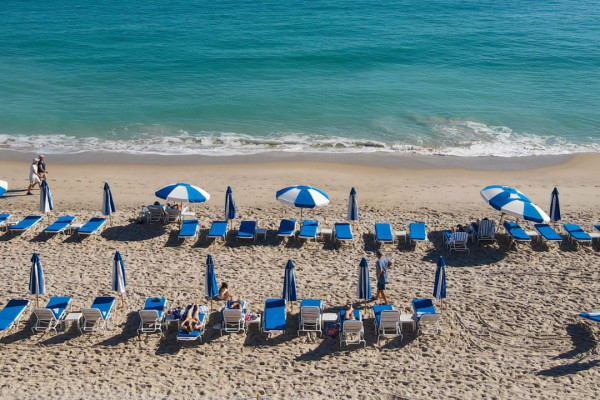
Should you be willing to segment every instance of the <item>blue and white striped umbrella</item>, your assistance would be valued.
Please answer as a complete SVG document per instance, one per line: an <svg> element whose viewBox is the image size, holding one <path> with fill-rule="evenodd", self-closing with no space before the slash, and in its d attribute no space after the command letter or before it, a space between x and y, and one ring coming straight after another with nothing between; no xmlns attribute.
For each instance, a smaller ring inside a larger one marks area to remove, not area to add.
<svg viewBox="0 0 600 400"><path fill-rule="evenodd" d="M503 206L515 200L521 200L527 202L531 201L521 192L513 188L507 186L493 185L487 187L480 191L480 194L484 200L490 204L495 209L500 211Z"/></svg>
<svg viewBox="0 0 600 400"><path fill-rule="evenodd" d="M371 288L369 270L368 264L366 258L363 257L359 265L358 282L356 293L357 297L366 301L371 299Z"/></svg>
<svg viewBox="0 0 600 400"><path fill-rule="evenodd" d="M506 204L499 210L503 213L517 218L539 223L545 223L549 222L550 218L541 208L534 204L530 202L526 202L521 200L515 200Z"/></svg>
<svg viewBox="0 0 600 400"><path fill-rule="evenodd" d="M347 220L354 221L360 220L359 219L359 212L357 198L357 194L354 187L351 190L349 198L347 217Z"/></svg>
<svg viewBox="0 0 600 400"><path fill-rule="evenodd" d="M41 262L37 253L34 253L31 259L32 264L30 274L29 290L31 295L36 295L37 303L37 307L39 307L39 295L44 294L45 292L45 281L43 272Z"/></svg>
<svg viewBox="0 0 600 400"><path fill-rule="evenodd" d="M121 255L119 251L116 251L113 261L112 270L112 282L111 289L116 292L121 294L125 292L126 282L124 262Z"/></svg>
<svg viewBox="0 0 600 400"><path fill-rule="evenodd" d="M103 195L102 214L108 216L112 215L112 213L116 212L115 204L114 203L111 190L107 182L105 182L103 190Z"/></svg>
<svg viewBox="0 0 600 400"><path fill-rule="evenodd" d="M214 263L211 254L208 254L206 259L205 282L205 296L211 298L217 295L219 291L215 273L214 268Z"/></svg>
<svg viewBox="0 0 600 400"><path fill-rule="evenodd" d="M442 299L446 298L446 268L445 270L446 265L444 259L440 256L438 260L437 265L434 284L433 297L438 300L442 300Z"/></svg>
<svg viewBox="0 0 600 400"><path fill-rule="evenodd" d="M159 189L155 194L159 198L175 202L186 203L201 203L210 199L210 194L209 194L201 188L184 183L174 183L176 184L171 184Z"/></svg>
<svg viewBox="0 0 600 400"><path fill-rule="evenodd" d="M232 190L229 185L226 192L225 203L225 221L229 220L234 219L237 217L237 211L232 191Z"/></svg>
<svg viewBox="0 0 600 400"><path fill-rule="evenodd" d="M551 196L550 211L550 221L556 222L560 220L561 220L561 216L559 200L559 193L556 187L554 189Z"/></svg>
<svg viewBox="0 0 600 400"><path fill-rule="evenodd" d="M329 197L321 190L307 186L299 185L285 188L276 192L276 199L286 205L302 208L313 208L326 205L330 202Z"/></svg>
<svg viewBox="0 0 600 400"><path fill-rule="evenodd" d="M40 204L39 211L43 213L48 213L53 210L53 205L52 198L49 186L46 180L42 180L40 194Z"/></svg>
<svg viewBox="0 0 600 400"><path fill-rule="evenodd" d="M8 186L7 182L5 181L0 180L0 196L4 195L7 192Z"/></svg>
<svg viewBox="0 0 600 400"><path fill-rule="evenodd" d="M295 280L294 267L293 263L291 259L289 259L286 265L285 270L283 286L283 290L282 297L286 302L297 301L296 281Z"/></svg>

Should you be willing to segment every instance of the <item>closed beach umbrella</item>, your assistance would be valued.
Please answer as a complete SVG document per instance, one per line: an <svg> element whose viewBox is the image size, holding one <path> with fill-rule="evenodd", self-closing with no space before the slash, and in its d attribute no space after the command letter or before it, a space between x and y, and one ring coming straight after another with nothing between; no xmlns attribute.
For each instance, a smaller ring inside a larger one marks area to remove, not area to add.
<svg viewBox="0 0 600 400"><path fill-rule="evenodd" d="M4 181L0 180L0 196L4 195L6 192L8 188L8 185L6 181Z"/></svg>
<svg viewBox="0 0 600 400"><path fill-rule="evenodd" d="M211 313L212 311L212 298L218 294L218 286L214 269L214 263L211 254L208 254L206 259L205 282L205 296L210 298L211 304Z"/></svg>
<svg viewBox="0 0 600 400"><path fill-rule="evenodd" d="M359 266L358 283L356 292L357 298L365 300L365 313L366 311L366 301L371 299L371 290L369 270L368 264L366 258L363 257L361 261Z"/></svg>
<svg viewBox="0 0 600 400"><path fill-rule="evenodd" d="M359 219L359 214L357 198L357 194L354 187L353 186L350 193L348 205L347 220L352 221L353 221L353 228L354 226L354 221L360 220Z"/></svg>
<svg viewBox="0 0 600 400"><path fill-rule="evenodd" d="M53 210L53 205L52 198L49 186L46 180L42 180L40 194L40 204L39 211L46 214Z"/></svg>
<svg viewBox="0 0 600 400"><path fill-rule="evenodd" d="M110 222L112 227L112 215L116 210L112 195L111 189L107 182L105 182L103 190L103 195L102 214L110 217Z"/></svg>
<svg viewBox="0 0 600 400"><path fill-rule="evenodd" d="M31 259L32 264L30 274L29 290L31 295L36 295L36 299L37 307L39 307L39 295L45 293L45 281L44 277L41 263L38 254L34 253Z"/></svg>
<svg viewBox="0 0 600 400"><path fill-rule="evenodd" d="M122 304L123 309L124 307L124 300L123 295L125 291L126 283L125 271L124 262L121 256L119 251L116 251L113 261L112 270L112 290L121 294Z"/></svg>
<svg viewBox="0 0 600 400"><path fill-rule="evenodd" d="M318 189L309 186L297 185L285 188L276 192L276 199L286 205L296 207L301 209L301 219L302 217L302 208L313 208L327 205L330 201L326 193Z"/></svg>
<svg viewBox="0 0 600 400"><path fill-rule="evenodd" d="M231 187L229 185L226 192L225 201L225 221L229 220L234 219L237 217L237 212L235 203Z"/></svg>
<svg viewBox="0 0 600 400"><path fill-rule="evenodd" d="M445 270L446 265L444 259L440 256L438 260L437 265L435 276L433 295L434 298L440 301L441 309L440 311L443 311L443 305L442 301L446 296L446 268Z"/></svg>
<svg viewBox="0 0 600 400"><path fill-rule="evenodd" d="M164 186L154 193L159 198L175 202L184 203L201 203L210 199L210 194L209 194L201 188L184 183L177 183Z"/></svg>
<svg viewBox="0 0 600 400"><path fill-rule="evenodd" d="M294 264L290 258L286 264L284 277L282 298L287 302L292 302L297 301L297 297L296 284L294 270ZM292 305L292 311L293 309L293 303Z"/></svg>
<svg viewBox="0 0 600 400"><path fill-rule="evenodd" d="M554 189L551 195L550 212L550 221L557 222L557 221L561 220L561 216L559 200L559 193L556 187Z"/></svg>

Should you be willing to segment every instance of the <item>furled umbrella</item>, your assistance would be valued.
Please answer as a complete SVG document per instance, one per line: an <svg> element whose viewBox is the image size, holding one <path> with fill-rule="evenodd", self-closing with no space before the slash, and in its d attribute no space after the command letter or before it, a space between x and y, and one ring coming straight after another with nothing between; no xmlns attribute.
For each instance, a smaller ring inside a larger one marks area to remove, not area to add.
<svg viewBox="0 0 600 400"><path fill-rule="evenodd" d="M555 187L551 195L550 210L550 221L557 223L560 219L561 221L561 216L559 198L559 193L556 187Z"/></svg>
<svg viewBox="0 0 600 400"><path fill-rule="evenodd" d="M354 229L354 221L360 220L359 219L359 212L358 207L357 194L354 187L353 186L350 193L348 205L347 220L352 221L353 227Z"/></svg>
<svg viewBox="0 0 600 400"><path fill-rule="evenodd" d="M284 277L282 298L287 302L291 302L297 301L297 294L295 277L294 270L294 264L290 258L286 264ZM293 302L290 307L293 313Z"/></svg>
<svg viewBox="0 0 600 400"><path fill-rule="evenodd" d="M52 198L49 186L44 178L41 184L40 189L41 187L40 194L40 202L39 211L47 215L51 211L53 210L53 205Z"/></svg>
<svg viewBox="0 0 600 400"><path fill-rule="evenodd" d="M116 292L120 293L122 302L122 308L124 308L124 294L126 286L127 285L126 280L124 262L121 255L119 251L116 251L113 261L112 270L112 290Z"/></svg>
<svg viewBox="0 0 600 400"><path fill-rule="evenodd" d="M359 265L358 282L356 293L358 298L364 300L365 308L365 314L366 312L366 302L371 299L371 288L369 271L369 267L366 258L363 257Z"/></svg>
<svg viewBox="0 0 600 400"><path fill-rule="evenodd" d="M45 281L43 272L41 262L37 253L34 253L31 259L32 264L30 274L29 290L31 295L36 295L36 307L39 307L39 295L44 294L45 292Z"/></svg>
<svg viewBox="0 0 600 400"><path fill-rule="evenodd" d="M8 185L6 181L0 180L0 196L4 195L7 191L8 187Z"/></svg>
<svg viewBox="0 0 600 400"><path fill-rule="evenodd" d="M330 201L327 194L320 190L309 186L301 185L294 186L291 186L280 190L276 192L276 199L286 205L296 207L301 209L301 214L300 218L302 219L302 210L305 208L313 208L327 205Z"/></svg>
<svg viewBox="0 0 600 400"><path fill-rule="evenodd" d="M205 282L205 296L210 298L211 310L212 313L213 307L213 299L218 293L218 286L214 269L214 263L211 254L208 254L206 259Z"/></svg>
<svg viewBox="0 0 600 400"><path fill-rule="evenodd" d="M107 182L105 182L103 190L103 194L102 215L109 216L111 227L112 225L112 215L116 210L112 195L111 189Z"/></svg>
<svg viewBox="0 0 600 400"><path fill-rule="evenodd" d="M237 216L237 211L236 206L231 187L229 185L227 188L225 199L225 220L228 221L236 218Z"/></svg>
<svg viewBox="0 0 600 400"><path fill-rule="evenodd" d="M446 298L446 265L444 259L440 256L438 260L437 265L435 276L434 284L433 297L440 301L440 312L444 311L443 310L443 299Z"/></svg>

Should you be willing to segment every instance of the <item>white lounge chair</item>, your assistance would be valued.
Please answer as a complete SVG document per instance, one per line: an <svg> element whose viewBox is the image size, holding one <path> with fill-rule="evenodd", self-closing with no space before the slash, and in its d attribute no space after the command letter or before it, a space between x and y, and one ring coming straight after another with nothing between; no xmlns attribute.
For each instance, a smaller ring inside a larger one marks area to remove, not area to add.
<svg viewBox="0 0 600 400"><path fill-rule="evenodd" d="M322 302L319 300L307 299L303 299L300 306L299 327L297 334L300 335L301 332L317 332L320 337L322 334L321 328L322 324Z"/></svg>
<svg viewBox="0 0 600 400"><path fill-rule="evenodd" d="M138 329L138 335L145 333L153 333L159 331L162 335L162 324L166 316L166 308L168 301L164 298L148 298L145 303L144 309L138 311L140 318L140 325Z"/></svg>
<svg viewBox="0 0 600 400"><path fill-rule="evenodd" d="M495 221L491 220L484 219L479 222L479 224L471 224L471 228L473 236L478 245L480 241L487 241L496 242L497 240L495 239L496 225Z"/></svg>
<svg viewBox="0 0 600 400"><path fill-rule="evenodd" d="M401 332L401 310L394 310L391 305L374 305L373 309L375 316L375 328L377 336L377 342L379 342L380 337L395 336L400 336L400 340L402 340L403 336Z"/></svg>
<svg viewBox="0 0 600 400"><path fill-rule="evenodd" d="M246 332L245 325L245 315L247 311L247 301L241 301L242 305L242 309L230 308L232 302L229 299L226 303L225 307L222 311L222 318L223 320L221 329L219 334L223 335L223 333L231 333Z"/></svg>
<svg viewBox="0 0 600 400"><path fill-rule="evenodd" d="M102 330L104 335L108 327L110 316L115 301L115 297L97 297L90 308L80 309L83 316L83 322L80 328L80 332L92 332Z"/></svg>
<svg viewBox="0 0 600 400"><path fill-rule="evenodd" d="M441 331L440 322L441 314L436 313L435 307L431 299L413 299L411 302L411 306L413 310L413 315L418 328L417 334L421 333L426 334L435 335Z"/></svg>
<svg viewBox="0 0 600 400"><path fill-rule="evenodd" d="M165 220L165 211L163 207L164 206L156 205L151 205L147 207L149 212L148 216L149 222L164 222Z"/></svg>
<svg viewBox="0 0 600 400"><path fill-rule="evenodd" d="M346 310L340 310L340 320L341 326L339 338L340 342L340 346L344 345L353 344L359 344L363 343L363 347L366 347L366 342L364 338L364 328L362 318L359 310L354 309L353 312L355 319L353 320L344 320L344 317Z"/></svg>
<svg viewBox="0 0 600 400"><path fill-rule="evenodd" d="M65 317L67 313L66 311L67 307L71 305L71 297L52 297L44 308L36 308L32 311L36 317L36 322L32 328L33 333L41 331L46 332L53 330L57 334L57 328Z"/></svg>
<svg viewBox="0 0 600 400"><path fill-rule="evenodd" d="M462 251L471 252L467 245L469 236L467 232L455 232L453 233L449 231L444 231L444 240L450 253L453 250L457 252Z"/></svg>

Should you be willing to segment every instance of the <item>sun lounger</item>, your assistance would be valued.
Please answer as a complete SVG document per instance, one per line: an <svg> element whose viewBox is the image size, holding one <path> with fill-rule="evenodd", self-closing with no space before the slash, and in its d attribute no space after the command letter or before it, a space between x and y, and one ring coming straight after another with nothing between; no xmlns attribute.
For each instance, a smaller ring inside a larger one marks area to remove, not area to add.
<svg viewBox="0 0 600 400"><path fill-rule="evenodd" d="M340 336L339 334L340 345L357 344L363 343L363 347L366 347L366 342L364 339L364 328L362 318L359 310L355 309L354 308L353 312L355 319L353 320L344 320L344 317L346 310L341 309L339 318L340 320Z"/></svg>
<svg viewBox="0 0 600 400"><path fill-rule="evenodd" d="M90 308L80 309L83 317L83 321L80 327L80 332L90 332L102 330L103 334L107 331L112 309L115 302L115 297L97 297Z"/></svg>
<svg viewBox="0 0 600 400"><path fill-rule="evenodd" d="M43 216L27 216L17 224L10 227L9 230L13 235L19 234L24 237L30 230L42 220Z"/></svg>
<svg viewBox="0 0 600 400"><path fill-rule="evenodd" d="M343 241L350 242L354 240L353 235L350 223L335 223L334 228L334 240L336 240L340 242L345 242Z"/></svg>
<svg viewBox="0 0 600 400"><path fill-rule="evenodd" d="M286 307L285 300L281 299L267 299L264 305L264 309L262 325L262 332L265 333L278 332L285 333L286 327Z"/></svg>
<svg viewBox="0 0 600 400"><path fill-rule="evenodd" d="M443 232L444 237L444 241L450 253L453 250L457 251L462 251L471 252L467 245L469 236L468 232L452 232L447 230Z"/></svg>
<svg viewBox="0 0 600 400"><path fill-rule="evenodd" d="M149 222L158 222L165 221L165 210L163 206L159 205L151 205L147 207L148 211L148 218Z"/></svg>
<svg viewBox="0 0 600 400"><path fill-rule="evenodd" d="M425 223L409 223L409 238L411 243L415 245L419 242L427 242L428 239L425 227Z"/></svg>
<svg viewBox="0 0 600 400"><path fill-rule="evenodd" d="M78 229L78 241L80 241L82 237L85 238L93 235L98 236L104 227L107 221L107 218L103 218L93 217L88 222Z"/></svg>
<svg viewBox="0 0 600 400"><path fill-rule="evenodd" d="M579 314L579 318L580 317L587 320L595 322L600 324L600 312L592 312L590 313L583 313Z"/></svg>
<svg viewBox="0 0 600 400"><path fill-rule="evenodd" d="M62 216L56 221L52 224L43 230L46 235L62 233L64 234L67 229L76 221L76 218L72 216Z"/></svg>
<svg viewBox="0 0 600 400"><path fill-rule="evenodd" d="M221 312L223 321L222 326L220 332L222 336L224 332L227 333L232 333L245 332L245 317L247 310L247 306L248 306L246 301L241 301L242 305L242 309L231 308L232 301L228 300L225 305L225 306Z"/></svg>
<svg viewBox="0 0 600 400"><path fill-rule="evenodd" d="M178 240L193 239L197 237L199 229L199 221L195 219L189 220L182 221L178 237Z"/></svg>
<svg viewBox="0 0 600 400"><path fill-rule="evenodd" d="M560 245L562 242L562 238L550 225L546 224L535 224L534 227L540 236L540 237L549 242L556 242Z"/></svg>
<svg viewBox="0 0 600 400"><path fill-rule="evenodd" d="M304 239L308 240L312 239L317 240L317 236L319 225L319 220L304 220L300 231L298 235L298 239Z"/></svg>
<svg viewBox="0 0 600 400"><path fill-rule="evenodd" d="M27 300L17 300L13 299L8 301L8 302L0 312L0 337L7 333L12 329L13 331L17 331L19 323L24 315L26 310L31 302Z"/></svg>
<svg viewBox="0 0 600 400"><path fill-rule="evenodd" d="M178 209L168 209L164 210L164 220L165 224L175 222L182 220L182 211Z"/></svg>
<svg viewBox="0 0 600 400"><path fill-rule="evenodd" d="M277 232L277 238L284 238L295 237L298 230L298 225L296 220L292 219L283 219L280 223L279 228Z"/></svg>
<svg viewBox="0 0 600 400"><path fill-rule="evenodd" d="M299 327L297 334L300 335L300 332L317 332L320 337L322 333L321 329L322 321L322 303L320 300L308 299L303 299L300 306Z"/></svg>
<svg viewBox="0 0 600 400"><path fill-rule="evenodd" d="M395 238L392 232L391 225L388 223L376 223L375 226L374 244L381 243L390 243L395 244Z"/></svg>
<svg viewBox="0 0 600 400"><path fill-rule="evenodd" d="M181 328L180 324L184 319L188 311L193 305L188 305L185 310L182 314L181 320L178 321L178 330L177 341L193 341L198 340L203 341L203 336L205 331L206 317L208 310L207 306L200 306L200 312L198 318L201 324L200 328L192 331L188 333L187 330Z"/></svg>
<svg viewBox="0 0 600 400"><path fill-rule="evenodd" d="M510 238L509 248L513 242L518 243L531 243L531 238L517 223L513 222L503 222L503 226Z"/></svg>
<svg viewBox="0 0 600 400"><path fill-rule="evenodd" d="M256 239L256 235L257 221L241 221L237 236L236 235L236 240L239 241L239 239L252 239L255 243Z"/></svg>
<svg viewBox="0 0 600 400"><path fill-rule="evenodd" d="M580 226L576 224L563 224L564 228L568 234L569 241L573 244L591 244L592 240L591 236L584 232Z"/></svg>
<svg viewBox="0 0 600 400"><path fill-rule="evenodd" d="M228 232L229 226L229 221L213 221L207 236L208 239L215 239L215 240L220 238L226 241L226 237Z"/></svg>
<svg viewBox="0 0 600 400"><path fill-rule="evenodd" d="M375 317L375 328L377 336L377 342L379 342L380 337L395 336L400 336L400 340L402 340L403 336L401 332L401 310L393 310L393 306L389 305L374 305L373 310Z"/></svg>
<svg viewBox="0 0 600 400"><path fill-rule="evenodd" d="M496 221L483 219L478 224L472 223L471 226L472 237L476 240L477 244L482 241L487 241L496 242L495 235L495 231L496 227L495 222Z"/></svg>
<svg viewBox="0 0 600 400"><path fill-rule="evenodd" d="M66 309L71 303L71 297L52 297L44 308L35 308L33 312L37 319L35 324L32 328L32 332L41 331L46 332L52 330L56 333L57 331L57 327L62 321L67 314Z"/></svg>
<svg viewBox="0 0 600 400"><path fill-rule="evenodd" d="M6 222L10 219L11 215L12 214L0 214L0 228L3 229L6 227Z"/></svg>
<svg viewBox="0 0 600 400"><path fill-rule="evenodd" d="M138 311L140 318L140 324L138 330L138 336L142 333L153 333L159 331L162 335L162 324L166 316L167 299L163 298L148 298L145 303L144 309Z"/></svg>
<svg viewBox="0 0 600 400"><path fill-rule="evenodd" d="M435 307L431 299L414 299L411 301L411 305L413 312L413 316L418 328L417 335L421 332L424 334L430 334L435 335L441 331L440 322L441 314L436 313Z"/></svg>

